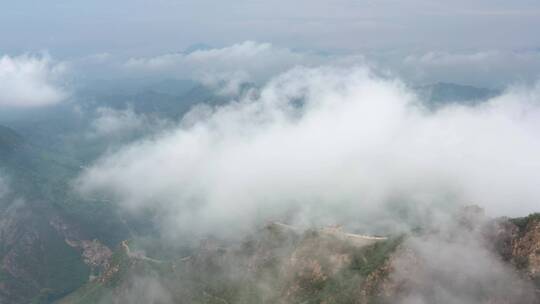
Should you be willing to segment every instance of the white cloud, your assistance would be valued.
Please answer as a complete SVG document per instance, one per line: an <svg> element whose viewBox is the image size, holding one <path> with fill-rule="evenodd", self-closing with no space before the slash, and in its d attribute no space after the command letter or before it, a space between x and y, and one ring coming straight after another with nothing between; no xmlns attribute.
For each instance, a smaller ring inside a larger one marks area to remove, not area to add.
<svg viewBox="0 0 540 304"><path fill-rule="evenodd" d="M122 144L124 139L131 140L143 137L150 134L154 134L170 127L171 127L171 122L165 119L152 115L136 113L130 106L124 109L117 109L105 107L100 107L95 110L95 116L90 123L89 129L85 135L90 139L106 139L111 140L116 144Z"/></svg>
<svg viewBox="0 0 540 304"><path fill-rule="evenodd" d="M115 154L106 156L91 167L78 180L79 190L88 195L107 194L129 209L153 208L163 211L170 221L162 221L163 225L173 225L167 231L190 230L232 232L247 228L254 223L300 210L299 217L309 222L318 221L343 223L349 220L356 221L388 210L388 204L412 204L418 208L427 205L453 205L477 203L496 215L519 215L537 210L540 193L536 184L540 177L540 142L537 137L540 127L540 87L514 89L477 107L451 106L434 113L424 110L410 91L398 81L377 78L364 68L298 68L274 78L258 94L216 109L196 110L177 128L158 137L132 144Z"/></svg>
<svg viewBox="0 0 540 304"><path fill-rule="evenodd" d="M241 69L252 70L262 70L276 64L281 67L286 67L299 63L304 55L300 53L296 53L288 49L276 47L269 43L260 43L252 41L244 42L221 48L196 50L190 53L178 53L161 55L156 57L144 58L132 58L126 63L126 67L143 69L163 71L180 68L187 68L207 70L224 70L228 71ZM272 73L268 70L267 74Z"/></svg>
<svg viewBox="0 0 540 304"><path fill-rule="evenodd" d="M125 134L127 132L139 131L143 130L147 123L147 118L143 116L138 115L130 108L122 110L113 109L111 108L101 107L96 110L97 117L91 122L91 130L89 135L92 137L107 137Z"/></svg>
<svg viewBox="0 0 540 304"><path fill-rule="evenodd" d="M168 74L176 76L196 79L209 86L220 89L224 94L232 94L236 93L240 84L247 82L260 82L297 65L305 65L318 63L322 61L322 57L314 54L295 52L289 49L277 47L271 44L248 41L222 48L197 50L190 53L175 53L146 58L131 58L126 62L125 67L131 70L150 73Z"/></svg>
<svg viewBox="0 0 540 304"><path fill-rule="evenodd" d="M377 50L326 55L309 52L295 51L270 44L248 41L222 48L200 50L190 53L182 53L166 54L153 57L131 58L123 66L129 72L146 73L196 79L211 87L220 89L225 94L233 94L237 92L238 85L247 82L263 83L273 76L296 66L305 66L312 67L324 64L328 65L347 66L362 64L371 66L382 72L397 75L413 83L431 83L440 81L490 87L505 87L512 83L527 82L532 83L540 78L540 52L533 50L476 49L466 51L425 51L413 52L401 49L391 50Z"/></svg>
<svg viewBox="0 0 540 304"><path fill-rule="evenodd" d="M440 302L452 304L469 303L494 303L499 302L536 303L535 288L529 281L520 276L513 266L502 260L485 238L481 231L464 229L463 223L452 223L452 227L445 227L440 223L432 230L440 233L421 237L412 237L405 241L405 250L400 251L392 261L392 272L389 279L396 286L404 286L392 299L391 303L408 304L419 304ZM498 227L489 227L493 229L502 229Z"/></svg>
<svg viewBox="0 0 540 304"><path fill-rule="evenodd" d="M484 52L464 53L433 52L429 52L418 56L412 55L405 58L405 63L413 64L418 64L447 66L451 65L460 64L468 64L485 63L501 55L499 52L489 51Z"/></svg>
<svg viewBox="0 0 540 304"><path fill-rule="evenodd" d="M69 94L60 86L60 82L66 71L65 64L53 62L50 58L46 56L36 57L25 55L13 57L6 55L0 58L0 106L15 107L36 107L49 105L58 103L66 99Z"/></svg>

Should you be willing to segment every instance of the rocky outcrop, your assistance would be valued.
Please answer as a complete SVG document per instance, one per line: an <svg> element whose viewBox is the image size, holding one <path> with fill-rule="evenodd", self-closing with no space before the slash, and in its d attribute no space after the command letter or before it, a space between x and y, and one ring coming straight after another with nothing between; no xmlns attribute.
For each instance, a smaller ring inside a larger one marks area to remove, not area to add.
<svg viewBox="0 0 540 304"><path fill-rule="evenodd" d="M512 259L518 268L522 268L532 277L540 277L540 219L531 219L512 241Z"/></svg>
<svg viewBox="0 0 540 304"><path fill-rule="evenodd" d="M303 230L280 223L272 223L238 245L227 244L211 238L203 240L191 256L171 261L161 261L134 253L127 242L122 242L112 258L110 265L94 283L90 283L91 288L82 288L81 295L85 297L84 290L109 290L105 293L116 295L127 294L132 282L142 277L160 282L160 287L168 291L174 303L192 303L196 302L213 303L298 303L320 299L319 303L368 303L368 299L374 296L378 281L375 274L380 266L384 264L398 242L384 238L371 239L365 244L355 239L364 237L345 233L339 229ZM78 295L71 295L63 303L77 303ZM362 289L364 280L369 277L373 277L368 288ZM342 288L337 294L334 288Z"/></svg>
<svg viewBox="0 0 540 304"><path fill-rule="evenodd" d="M85 239L82 233L74 226L67 223L59 217L57 215L48 222L58 233L64 237L66 244L81 251L81 255L84 262L86 264L91 268L90 280L97 278L102 272L108 269L112 255L112 251L106 246L96 239L91 240Z"/></svg>
<svg viewBox="0 0 540 304"><path fill-rule="evenodd" d="M399 237L385 238L346 233L339 227L330 227L317 230L304 230L281 223L273 223L249 237L240 244L232 244L211 238L203 240L190 256L168 261L159 261L131 251L128 242L123 242L111 259L111 264L92 286L81 290L97 290L115 297L131 293L135 281L147 280L164 292L171 303L201 302L206 303L355 303L359 304L382 303L390 304L413 303L535 304L539 302L534 287L538 263L539 223L530 219L525 223L506 219L488 220L478 208L469 208L459 215L456 221L448 226ZM80 303L76 300L89 295L83 293L71 295L65 303Z"/></svg>

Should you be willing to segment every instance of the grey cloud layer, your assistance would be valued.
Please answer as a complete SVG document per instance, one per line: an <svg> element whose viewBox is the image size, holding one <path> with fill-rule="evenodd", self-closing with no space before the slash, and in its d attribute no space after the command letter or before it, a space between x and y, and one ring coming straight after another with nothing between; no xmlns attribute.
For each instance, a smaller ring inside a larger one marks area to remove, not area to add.
<svg viewBox="0 0 540 304"><path fill-rule="evenodd" d="M453 106L434 113L425 111L410 91L401 82L379 78L362 68L298 68L274 78L257 94L250 94L242 100L214 109L199 107L189 114L181 125L157 137L132 144L117 153L104 157L85 172L78 180L79 189L86 195L107 195L133 211L151 207L165 212L172 228L167 230L196 229L200 231L214 231L220 227L228 227L230 231L245 229L257 222L296 213L298 221L341 222L361 216L383 212L389 202L412 203L417 206L476 203L487 208L491 214L519 215L534 211L540 198L535 182L540 179L540 165L537 156L540 152L540 143L536 135L540 129L539 87L516 88L478 107Z"/></svg>

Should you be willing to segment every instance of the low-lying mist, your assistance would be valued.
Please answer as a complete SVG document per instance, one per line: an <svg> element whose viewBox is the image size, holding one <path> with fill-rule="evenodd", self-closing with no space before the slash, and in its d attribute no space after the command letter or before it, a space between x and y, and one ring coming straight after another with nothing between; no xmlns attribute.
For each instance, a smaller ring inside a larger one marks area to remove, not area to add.
<svg viewBox="0 0 540 304"><path fill-rule="evenodd" d="M365 67L343 68L322 67L318 68L296 68L273 78L259 90L254 89L225 105L212 107L202 105L192 109L176 127L166 129L159 135L127 145L118 151L104 156L85 171L75 183L82 194L109 198L131 211L153 210L164 235L211 233L224 236L239 235L268 220L284 220L299 225L343 224L357 230L374 231L374 227L399 227L396 217L415 222L433 216L432 210L451 210L462 205L477 204L485 208L490 215L523 215L537 209L540 194L536 184L540 177L540 143L538 138L540 111L538 100L540 93L539 87L512 87L502 95L474 106L451 105L436 111L429 111L414 93L399 80L378 77Z"/></svg>

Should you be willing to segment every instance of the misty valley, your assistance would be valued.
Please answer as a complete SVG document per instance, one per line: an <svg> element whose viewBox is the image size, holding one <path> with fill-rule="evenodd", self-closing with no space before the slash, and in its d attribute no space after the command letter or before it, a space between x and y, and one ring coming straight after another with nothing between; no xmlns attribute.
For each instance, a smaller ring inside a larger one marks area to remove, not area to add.
<svg viewBox="0 0 540 304"><path fill-rule="evenodd" d="M305 0L287 1L145 0L41 1L19 0L3 2L0 11L0 304L540 304L540 3L536 0L430 0Z"/></svg>
<svg viewBox="0 0 540 304"><path fill-rule="evenodd" d="M237 101L196 83L167 80L112 95L100 91L102 84L87 88L77 101L43 109L19 111L4 116L0 134L2 211L0 220L2 265L0 295L3 303L395 303L416 297L434 303L483 303L490 300L505 303L534 303L538 295L539 282L540 215L517 218L487 216L479 206L447 204L452 198L435 198L427 205L406 193L391 199L371 198L375 203L355 204L364 198L355 196L341 178L362 178L335 174L361 174L340 164L337 173L329 162L343 159L354 165L364 165L357 155L328 156L328 151L313 151L320 138L331 141L347 152L359 148L369 149L368 142L347 144L322 132L312 143L300 126L312 114L307 93L300 109L293 99L279 100L273 109L263 100L271 87L243 84ZM410 89L418 98L417 110L423 115L439 115L452 107L475 107L505 93L451 84L440 83ZM295 144L282 135L284 155L265 155L266 141L256 142L269 134L253 134L259 126L263 132L272 132L278 122L302 142ZM328 117L330 125L323 125L331 136L341 133L335 117ZM206 163L233 171L209 172L225 176L203 175ZM289 81L292 88L312 85L304 80ZM220 165L214 153L221 158L243 156ZM160 150L170 145L187 148L186 155L180 150ZM204 181L216 178L220 184L203 187ZM190 148L191 135L204 142ZM315 177L293 176L307 169ZM348 130L347 116L338 115ZM289 160L287 156L301 156L307 159ZM451 195L436 188L437 196ZM449 293L461 297L442 300ZM371 90L379 84L373 82L364 89ZM327 175L338 180L339 184L326 180ZM221 115L230 119L224 127ZM383 89L392 90L393 84L387 83ZM375 81L366 75L362 81ZM323 201L324 195L330 195L330 201ZM278 160L296 162L277 164ZM188 164L175 157L187 158ZM167 130L178 128L177 134ZM361 110L349 122L355 121Z"/></svg>

